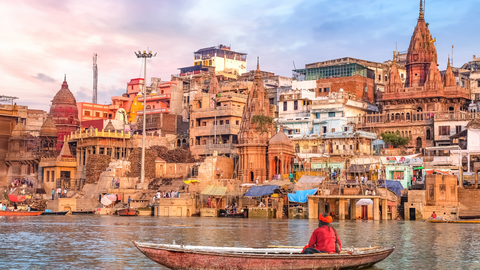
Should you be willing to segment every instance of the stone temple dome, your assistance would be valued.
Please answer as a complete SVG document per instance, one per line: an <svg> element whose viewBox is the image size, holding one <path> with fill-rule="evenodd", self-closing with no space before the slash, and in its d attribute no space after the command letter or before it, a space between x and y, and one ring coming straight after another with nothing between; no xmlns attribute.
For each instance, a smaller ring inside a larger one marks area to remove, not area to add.
<svg viewBox="0 0 480 270"><path fill-rule="evenodd" d="M40 136L51 137L57 137L57 129L54 122L53 121L51 116L49 115L48 115L42 126L40 130Z"/></svg>
<svg viewBox="0 0 480 270"><path fill-rule="evenodd" d="M283 131L283 125L281 125L279 131L275 136L270 139L269 144L269 145L282 144L289 145L293 145L292 142Z"/></svg>

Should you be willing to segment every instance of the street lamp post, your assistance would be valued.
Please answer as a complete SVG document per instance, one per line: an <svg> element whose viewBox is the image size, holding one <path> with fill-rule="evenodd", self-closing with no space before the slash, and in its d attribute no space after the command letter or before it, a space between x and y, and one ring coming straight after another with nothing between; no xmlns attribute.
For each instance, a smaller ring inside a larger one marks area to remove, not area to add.
<svg viewBox="0 0 480 270"><path fill-rule="evenodd" d="M156 52L154 56L151 51L145 52L147 51L140 52L142 51L138 51L138 54L136 51L135 54L138 58L144 58L144 78L143 97L144 101L143 102L143 110L142 139L142 145L141 166L141 183L143 184L145 181L145 146L146 124L146 98L147 100L146 91L146 64L147 58L151 58L155 56Z"/></svg>

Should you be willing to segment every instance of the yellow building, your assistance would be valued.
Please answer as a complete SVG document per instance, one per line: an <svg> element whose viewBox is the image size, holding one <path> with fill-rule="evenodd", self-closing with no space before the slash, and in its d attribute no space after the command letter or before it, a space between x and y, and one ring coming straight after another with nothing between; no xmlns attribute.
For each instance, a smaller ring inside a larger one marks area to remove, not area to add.
<svg viewBox="0 0 480 270"><path fill-rule="evenodd" d="M77 166L76 158L74 158L70 151L68 144L66 142L63 146L59 156L57 157L45 157L40 160L39 167L43 172L41 178L43 182L42 186L49 195L51 190L60 187L63 189L67 188L71 190L76 183L73 179L75 175Z"/></svg>

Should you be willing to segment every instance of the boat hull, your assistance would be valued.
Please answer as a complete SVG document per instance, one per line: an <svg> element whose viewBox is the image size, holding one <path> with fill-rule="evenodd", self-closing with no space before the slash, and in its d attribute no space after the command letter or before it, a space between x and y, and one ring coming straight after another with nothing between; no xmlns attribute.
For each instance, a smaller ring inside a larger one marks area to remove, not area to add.
<svg viewBox="0 0 480 270"><path fill-rule="evenodd" d="M480 223L480 220L434 220L430 219L429 222L434 223Z"/></svg>
<svg viewBox="0 0 480 270"><path fill-rule="evenodd" d="M40 215L65 215L70 211L60 211L58 212L44 212Z"/></svg>
<svg viewBox="0 0 480 270"><path fill-rule="evenodd" d="M134 242L135 246L147 257L152 260L171 269L180 270L185 270L189 269L198 270L210 269L233 270L241 269L244 270L275 270L286 269L303 270L320 269L324 270L337 269L358 269L368 267L386 258L393 252L394 248L379 249L375 251L358 254L314 254L310 255L302 254L250 254L219 252L199 251L163 248Z"/></svg>
<svg viewBox="0 0 480 270"><path fill-rule="evenodd" d="M72 215L83 215L94 214L94 211L72 211L72 213L71 211Z"/></svg>
<svg viewBox="0 0 480 270"><path fill-rule="evenodd" d="M37 216L41 214L43 213L41 212L27 212L9 211L0 211L0 216Z"/></svg>
<svg viewBox="0 0 480 270"><path fill-rule="evenodd" d="M124 209L118 210L118 215L121 216L137 216L139 215L139 211L131 208L128 208Z"/></svg>

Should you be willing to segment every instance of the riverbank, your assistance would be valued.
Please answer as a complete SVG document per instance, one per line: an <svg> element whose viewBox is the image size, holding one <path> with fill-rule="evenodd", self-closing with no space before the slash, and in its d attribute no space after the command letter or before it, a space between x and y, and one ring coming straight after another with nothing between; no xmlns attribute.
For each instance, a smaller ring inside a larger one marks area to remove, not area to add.
<svg viewBox="0 0 480 270"><path fill-rule="evenodd" d="M131 240L160 243L173 243L215 246L228 246L305 245L308 241L312 231L318 226L317 221L304 220L248 219L196 218L183 218L127 217L91 215L87 216L5 217L0 217L0 250L2 266L9 269L37 268L42 269L70 269L74 268L93 269L164 269L141 254L132 244ZM333 223L341 238L343 247L379 245L393 245L397 248L392 255L372 269L474 269L480 262L480 255L477 248L480 244L480 226L467 224L434 224L426 222L396 221L344 221Z"/></svg>

